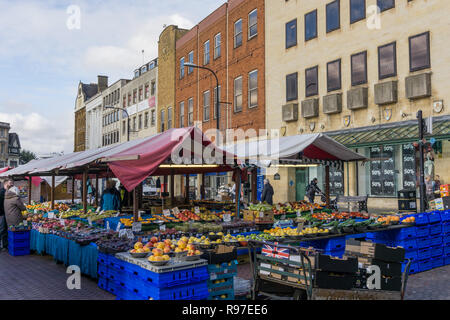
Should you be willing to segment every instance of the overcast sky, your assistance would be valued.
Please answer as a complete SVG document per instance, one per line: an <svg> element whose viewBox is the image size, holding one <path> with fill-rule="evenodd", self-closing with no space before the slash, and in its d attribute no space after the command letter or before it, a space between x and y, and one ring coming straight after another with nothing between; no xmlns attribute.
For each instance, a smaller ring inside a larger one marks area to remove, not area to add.
<svg viewBox="0 0 450 320"><path fill-rule="evenodd" d="M22 147L40 154L63 151L69 153L73 151L74 110L77 87L80 80L85 83L97 82L97 74L108 75L110 84L121 78L132 78L133 70L142 64L142 50L145 50L145 61L149 61L157 56L157 40L165 25L175 24L183 28L191 28L226 0L83 0L77 1L55 0L0 0L0 122L11 122L12 132L17 132L20 136ZM78 7L80 11L79 30L76 17Z"/></svg>

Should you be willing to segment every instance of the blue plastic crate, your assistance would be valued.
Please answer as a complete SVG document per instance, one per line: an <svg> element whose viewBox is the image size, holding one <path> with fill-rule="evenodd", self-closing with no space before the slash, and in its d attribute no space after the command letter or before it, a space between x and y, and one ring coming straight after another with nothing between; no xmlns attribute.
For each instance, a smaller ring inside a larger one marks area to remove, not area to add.
<svg viewBox="0 0 450 320"><path fill-rule="evenodd" d="M226 273L228 274L237 273L237 269L238 263L237 261L231 261L233 262L218 264L212 264L208 265L207 269L209 274L213 273L216 274Z"/></svg>
<svg viewBox="0 0 450 320"><path fill-rule="evenodd" d="M332 250L330 251L324 251L323 253L326 255L328 255L332 257L338 258L342 258L344 256L345 252L345 250Z"/></svg>
<svg viewBox="0 0 450 320"><path fill-rule="evenodd" d="M430 231L430 235L440 235L442 232L442 224L440 223L436 223L438 224L430 225L429 229Z"/></svg>
<svg viewBox="0 0 450 320"><path fill-rule="evenodd" d="M219 291L209 295L208 300L234 300L234 289L229 289L227 290Z"/></svg>
<svg viewBox="0 0 450 320"><path fill-rule="evenodd" d="M441 257L432 258L431 261L432 259L432 268L438 268L443 266L444 264L444 259L441 255Z"/></svg>
<svg viewBox="0 0 450 320"><path fill-rule="evenodd" d="M430 246L435 246L442 245L443 241L443 237L441 236L432 236L434 237L430 237Z"/></svg>
<svg viewBox="0 0 450 320"><path fill-rule="evenodd" d="M28 248L15 248L11 246L8 246L8 250L10 255L13 256L23 256L30 255L30 249L29 245Z"/></svg>
<svg viewBox="0 0 450 320"><path fill-rule="evenodd" d="M431 258L432 250L431 248L423 248L418 250L418 260L423 260Z"/></svg>
<svg viewBox="0 0 450 320"><path fill-rule="evenodd" d="M98 258L97 260L99 264L103 264L107 265L109 262L110 257L113 257L109 255L104 253L98 252Z"/></svg>
<svg viewBox="0 0 450 320"><path fill-rule="evenodd" d="M325 240L315 241L312 242L314 248L323 250L328 251L345 250L345 241L346 243L345 237L340 237L336 238L333 238Z"/></svg>
<svg viewBox="0 0 450 320"><path fill-rule="evenodd" d="M227 290L230 290L234 288L234 276L224 279L221 279L213 281L210 280L206 283L208 283L208 289L211 295L212 294L216 292ZM214 283L217 281L224 281L219 283Z"/></svg>
<svg viewBox="0 0 450 320"><path fill-rule="evenodd" d="M405 260L408 259L412 260L413 261L418 260L418 250L412 250L410 251L406 251L405 254Z"/></svg>
<svg viewBox="0 0 450 320"><path fill-rule="evenodd" d="M421 225L428 225L429 223L429 218L427 213L417 213L419 214L415 214L415 221L416 225L420 226Z"/></svg>
<svg viewBox="0 0 450 320"><path fill-rule="evenodd" d="M450 234L445 235L443 237L443 242L445 246L447 244L450 245Z"/></svg>
<svg viewBox="0 0 450 320"><path fill-rule="evenodd" d="M392 230L386 233L389 238L389 240L393 240L397 241L404 240L414 239L417 237L416 232L416 228L414 227L408 227L410 228L405 228L397 230Z"/></svg>
<svg viewBox="0 0 450 320"><path fill-rule="evenodd" d="M99 277L98 282L98 287L105 291L108 291L108 286L109 282L106 278L102 277Z"/></svg>
<svg viewBox="0 0 450 320"><path fill-rule="evenodd" d="M17 240L30 240L30 231L8 231L8 240L13 242Z"/></svg>
<svg viewBox="0 0 450 320"><path fill-rule="evenodd" d="M450 210L444 210L446 211L442 211L441 214L441 219L443 223L449 221L450 221Z"/></svg>
<svg viewBox="0 0 450 320"><path fill-rule="evenodd" d="M417 241L414 239L410 239L406 240L394 241L395 242L391 243L391 246L397 247L402 247L407 251L416 250L417 248Z"/></svg>
<svg viewBox="0 0 450 320"><path fill-rule="evenodd" d="M436 223L441 222L441 216L439 211L432 211L434 212L429 212L428 215L429 223L432 224Z"/></svg>
<svg viewBox="0 0 450 320"><path fill-rule="evenodd" d="M445 255L450 255L450 245L448 242L447 244L443 246L444 254Z"/></svg>
<svg viewBox="0 0 450 320"><path fill-rule="evenodd" d="M444 254L444 247L442 246L434 246L430 248L431 250L431 256L434 257L442 257Z"/></svg>
<svg viewBox="0 0 450 320"><path fill-rule="evenodd" d="M423 260L419 261L419 270L420 272L424 272L432 269L433 268L432 264L432 260L430 259L426 259L428 260Z"/></svg>
<svg viewBox="0 0 450 320"><path fill-rule="evenodd" d="M450 263L450 254L447 254L444 258L444 265L449 265Z"/></svg>
<svg viewBox="0 0 450 320"><path fill-rule="evenodd" d="M443 228L442 233L446 234L450 234L450 222L445 222L447 223L443 223L442 228L442 230Z"/></svg>
<svg viewBox="0 0 450 320"><path fill-rule="evenodd" d="M12 240L8 238L8 245L15 249L25 249L30 248L30 243L31 245L30 239L26 239L20 240L17 239L13 241Z"/></svg>
<svg viewBox="0 0 450 320"><path fill-rule="evenodd" d="M414 274L418 272L419 272L419 267L417 262L412 262L410 266L409 273L410 274ZM406 269L407 262L402 264L402 273L405 272L405 267Z"/></svg>
<svg viewBox="0 0 450 320"><path fill-rule="evenodd" d="M415 227L416 231L416 235L418 238L425 237L429 236L430 233L429 232L430 230L428 225L424 225L426 226L419 226Z"/></svg>
<svg viewBox="0 0 450 320"><path fill-rule="evenodd" d="M99 279L100 278L108 279L109 275L109 268L104 264L100 264L99 262L98 267L98 269L97 274L99 275Z"/></svg>
<svg viewBox="0 0 450 320"><path fill-rule="evenodd" d="M431 246L431 239L427 237L425 238L417 238L416 241L418 249L427 248Z"/></svg>
<svg viewBox="0 0 450 320"><path fill-rule="evenodd" d="M193 300L206 299L209 295L207 281L191 284L169 288L160 288L142 283L135 283L139 286L133 289L127 288L126 289L132 292L139 297L141 297L145 300Z"/></svg>

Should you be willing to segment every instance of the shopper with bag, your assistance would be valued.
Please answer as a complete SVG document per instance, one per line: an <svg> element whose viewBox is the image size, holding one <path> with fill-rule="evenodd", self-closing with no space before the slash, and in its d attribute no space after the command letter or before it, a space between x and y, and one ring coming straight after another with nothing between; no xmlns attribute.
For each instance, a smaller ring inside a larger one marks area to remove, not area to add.
<svg viewBox="0 0 450 320"><path fill-rule="evenodd" d="M6 219L8 226L15 226L20 224L24 221L22 214L23 211L26 211L26 208L20 197L20 192L18 188L14 186L7 191L6 191L4 203L4 207Z"/></svg>
<svg viewBox="0 0 450 320"><path fill-rule="evenodd" d="M4 181L0 187L0 250L7 250L8 244L8 230L5 213L4 205L5 195L7 190L11 188L14 184L13 180L9 179L8 179Z"/></svg>

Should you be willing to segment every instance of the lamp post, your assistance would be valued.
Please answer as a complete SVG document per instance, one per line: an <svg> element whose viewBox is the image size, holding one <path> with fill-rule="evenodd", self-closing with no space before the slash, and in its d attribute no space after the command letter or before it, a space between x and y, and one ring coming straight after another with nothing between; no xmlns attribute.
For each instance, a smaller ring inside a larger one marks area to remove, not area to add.
<svg viewBox="0 0 450 320"><path fill-rule="evenodd" d="M128 111L124 108L115 107L111 106L105 106L105 109L111 109L120 110L126 113L127 117L127 140L129 143L130 139L130 117Z"/></svg>
<svg viewBox="0 0 450 320"><path fill-rule="evenodd" d="M214 76L216 80L216 105L215 110L216 108L217 122L217 129L219 132L220 128L220 100L218 92L219 90L219 81L216 73L211 69L207 67L195 65L195 64L188 62L184 64L184 67L193 68L203 69L208 71L212 73Z"/></svg>

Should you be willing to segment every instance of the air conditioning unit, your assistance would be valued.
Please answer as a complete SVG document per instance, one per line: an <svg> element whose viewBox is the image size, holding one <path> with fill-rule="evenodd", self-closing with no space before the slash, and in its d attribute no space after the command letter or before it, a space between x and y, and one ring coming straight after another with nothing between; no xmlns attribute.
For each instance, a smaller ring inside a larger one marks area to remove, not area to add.
<svg viewBox="0 0 450 320"><path fill-rule="evenodd" d="M298 104L296 103L292 103L290 104L289 104L282 106L282 118L284 122L293 122L298 120Z"/></svg>

